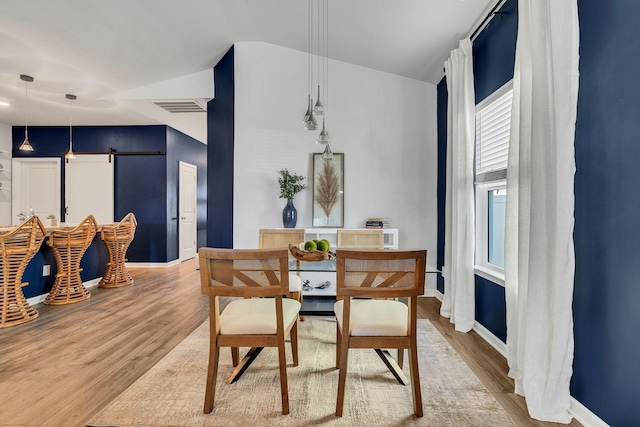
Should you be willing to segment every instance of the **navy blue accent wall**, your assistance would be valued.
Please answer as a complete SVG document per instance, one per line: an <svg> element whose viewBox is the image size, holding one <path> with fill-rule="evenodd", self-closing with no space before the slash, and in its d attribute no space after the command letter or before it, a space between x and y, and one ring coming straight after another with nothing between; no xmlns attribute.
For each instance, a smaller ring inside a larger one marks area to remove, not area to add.
<svg viewBox="0 0 640 427"><path fill-rule="evenodd" d="M580 24L580 72L578 110L576 129L575 221L576 271L574 296L575 352L572 394L611 426L640 426L638 385L640 381L640 342L638 335L640 324L640 200L638 189L640 182L640 144L638 140L640 108L640 67L638 25L640 2L627 0L578 0Z"/></svg>
<svg viewBox="0 0 640 427"><path fill-rule="evenodd" d="M168 194L167 201L167 252L168 259L177 259L179 255L179 237L178 233L179 211L179 161L194 164L197 168L197 247L204 246L206 241L207 187L207 146L177 130L167 127L166 135L167 143L167 190Z"/></svg>
<svg viewBox="0 0 640 427"><path fill-rule="evenodd" d="M446 160L447 138L447 109L448 95L445 78L443 78L437 86L437 125L438 159L437 194L437 213L438 217L437 226L437 268L440 272L444 263L445 213L446 185ZM444 294L444 280L441 273L437 273L437 290Z"/></svg>
<svg viewBox="0 0 640 427"><path fill-rule="evenodd" d="M518 19L517 10L517 0L508 0L500 9L503 14L494 17L473 42L474 82L476 103L478 103L513 78Z"/></svg>
<svg viewBox="0 0 640 427"><path fill-rule="evenodd" d="M115 193L114 208L114 220L119 221L129 212L134 212L138 221L136 237L130 246L127 255L130 262L167 262L166 204L167 194L165 183L166 179L166 157L162 155L114 156ZM166 151L166 126L79 126L73 128L74 152L105 152L110 148L121 152L144 151ZM24 127L13 127L13 157L19 158L56 157L62 158L69 145L69 127L29 127L30 140L34 148L34 152L23 152L18 149L24 136ZM64 160L62 160L62 180L64 184ZM64 207L64 188L61 199ZM61 212L60 218L64 218Z"/></svg>
<svg viewBox="0 0 640 427"><path fill-rule="evenodd" d="M490 331L491 333L504 342L506 342L506 317L505 288L494 283L482 277L475 275L475 286L476 298L475 305L476 321Z"/></svg>
<svg viewBox="0 0 640 427"><path fill-rule="evenodd" d="M640 59L635 53L640 51L637 18L640 14L640 3L627 0L578 0L580 27L580 75L575 147L576 168L575 183L575 225L574 236L576 263L573 309L575 345L571 395L611 426L640 426L640 412L636 409L640 397L637 386L640 381L640 342L637 338L640 321L640 263L637 258L640 253L640 200L636 188L640 182L638 127L640 112ZM478 39L482 46L474 44L477 102L510 79L514 61L513 51L504 46L515 46L515 28L506 15L501 22L495 18L492 24L495 35L482 34ZM504 290L481 278L476 278L476 310L479 322L490 329L499 329L499 317L503 316ZM511 28L508 36L499 29L500 25ZM510 0L504 7L515 7L515 0Z"/></svg>
<svg viewBox="0 0 640 427"><path fill-rule="evenodd" d="M208 133L207 138L208 151L207 155L208 171L207 192L208 190L207 246L223 248L233 248L233 195L234 173L234 50L232 46L214 68L215 98L208 103L207 110Z"/></svg>

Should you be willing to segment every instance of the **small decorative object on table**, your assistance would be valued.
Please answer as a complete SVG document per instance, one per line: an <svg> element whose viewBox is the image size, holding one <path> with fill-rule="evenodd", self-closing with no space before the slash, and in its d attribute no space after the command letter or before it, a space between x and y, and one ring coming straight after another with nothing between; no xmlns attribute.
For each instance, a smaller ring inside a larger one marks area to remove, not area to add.
<svg viewBox="0 0 640 427"><path fill-rule="evenodd" d="M283 210L283 226L286 228L295 228L297 221L297 212L293 204L293 200L296 194L307 187L304 183L305 177L296 174L292 174L286 169L278 171L280 175L278 182L280 186L280 194L279 198L287 198L287 204Z"/></svg>
<svg viewBox="0 0 640 427"><path fill-rule="evenodd" d="M318 250L306 251L301 249L295 245L289 244L289 250L293 257L301 261L322 261L335 259L335 252Z"/></svg>
<svg viewBox="0 0 640 427"><path fill-rule="evenodd" d="M57 222L58 223L55 215L51 214L46 217L47 221L47 225L51 227L57 226Z"/></svg>

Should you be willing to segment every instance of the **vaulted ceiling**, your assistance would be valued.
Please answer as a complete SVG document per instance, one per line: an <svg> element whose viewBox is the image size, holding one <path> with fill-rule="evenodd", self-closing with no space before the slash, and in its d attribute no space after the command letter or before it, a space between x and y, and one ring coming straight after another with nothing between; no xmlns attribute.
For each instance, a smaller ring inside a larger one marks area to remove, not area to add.
<svg viewBox="0 0 640 427"><path fill-rule="evenodd" d="M32 76L35 80L28 84L28 125L69 125L71 107L74 124L169 124L201 140L206 131L203 113L170 113L152 102L187 99L203 104L212 95L211 70L224 53L235 43L245 41L262 41L306 52L308 48L308 0L34 0L26 1L10 0L0 4L0 101L11 105L0 107L0 124L25 125L25 82L20 80L21 73ZM329 56L333 59L436 84L443 76L443 64L452 49L479 24L497 0L328 0ZM68 93L78 96L72 108L64 95ZM314 14L318 2L313 0Z"/></svg>

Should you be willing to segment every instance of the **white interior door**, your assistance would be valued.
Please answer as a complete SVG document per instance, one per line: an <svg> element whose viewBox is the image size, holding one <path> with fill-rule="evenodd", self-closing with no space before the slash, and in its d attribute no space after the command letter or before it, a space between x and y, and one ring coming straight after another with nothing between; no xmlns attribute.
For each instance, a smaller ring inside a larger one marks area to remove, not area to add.
<svg viewBox="0 0 640 427"><path fill-rule="evenodd" d="M193 258L196 254L197 226L197 166L187 163L179 162L179 228L178 232L179 236L179 259L182 261Z"/></svg>
<svg viewBox="0 0 640 427"><path fill-rule="evenodd" d="M21 212L28 216L31 208L42 221L49 215L54 215L58 218L61 210L60 163L60 158L47 158L29 159L13 158L12 163L12 224L18 224L22 223L18 216Z"/></svg>
<svg viewBox="0 0 640 427"><path fill-rule="evenodd" d="M109 161L109 155L76 155L77 158L66 163L65 170L65 182L66 222L70 224L78 224L91 213L99 224L114 223L114 178L113 163Z"/></svg>

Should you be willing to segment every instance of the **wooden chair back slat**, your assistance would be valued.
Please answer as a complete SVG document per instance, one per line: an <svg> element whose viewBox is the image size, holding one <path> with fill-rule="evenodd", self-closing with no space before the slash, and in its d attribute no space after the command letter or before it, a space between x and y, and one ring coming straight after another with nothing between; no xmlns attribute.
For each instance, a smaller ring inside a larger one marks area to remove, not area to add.
<svg viewBox="0 0 640 427"><path fill-rule="evenodd" d="M337 249L337 296L357 296L371 298L403 297L424 294L424 288L426 261L426 251L422 250L409 251L397 250L361 250Z"/></svg>
<svg viewBox="0 0 640 427"><path fill-rule="evenodd" d="M230 249L200 248L199 257L202 288L202 293L214 296L253 296L264 296L287 295L289 283L288 266L288 249L234 250ZM231 255L235 259L229 259Z"/></svg>
<svg viewBox="0 0 640 427"><path fill-rule="evenodd" d="M341 229L337 231L337 247L345 249L384 249L384 239L383 230L379 229L355 230Z"/></svg>
<svg viewBox="0 0 640 427"><path fill-rule="evenodd" d="M305 233L304 229L259 229L259 243L258 248L263 249L284 248L288 248L288 244L292 244L297 246L305 241Z"/></svg>

